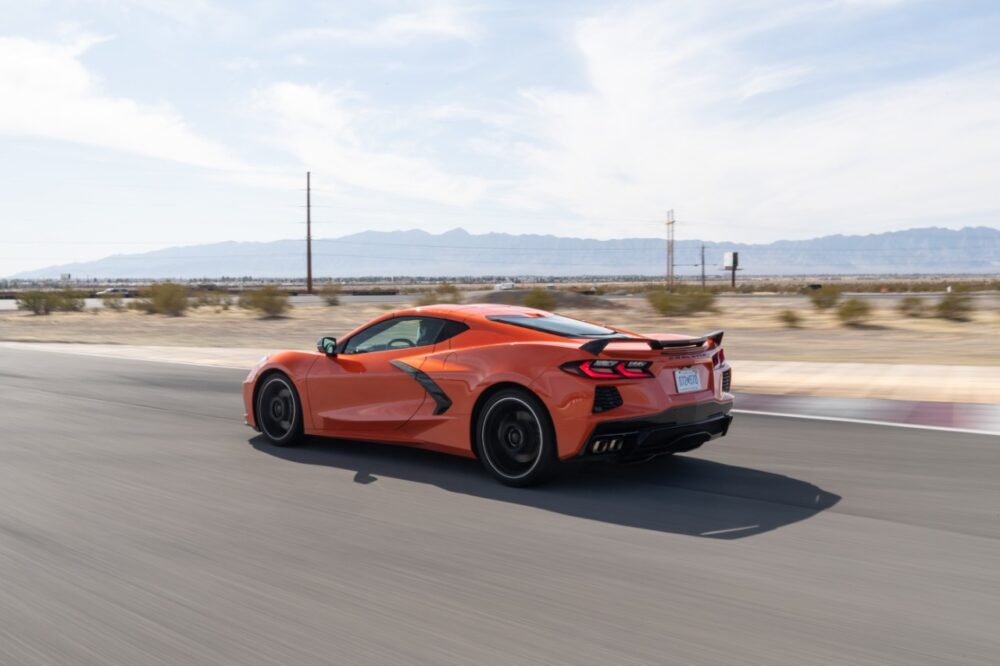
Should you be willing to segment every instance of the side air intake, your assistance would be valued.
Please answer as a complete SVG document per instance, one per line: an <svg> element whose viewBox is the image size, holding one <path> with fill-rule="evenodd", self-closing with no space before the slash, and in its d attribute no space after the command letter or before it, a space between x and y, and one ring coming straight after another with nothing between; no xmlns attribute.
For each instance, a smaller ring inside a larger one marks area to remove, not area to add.
<svg viewBox="0 0 1000 666"><path fill-rule="evenodd" d="M617 388L613 386L596 386L593 408L593 413L600 413L622 406L623 402L622 398Z"/></svg>

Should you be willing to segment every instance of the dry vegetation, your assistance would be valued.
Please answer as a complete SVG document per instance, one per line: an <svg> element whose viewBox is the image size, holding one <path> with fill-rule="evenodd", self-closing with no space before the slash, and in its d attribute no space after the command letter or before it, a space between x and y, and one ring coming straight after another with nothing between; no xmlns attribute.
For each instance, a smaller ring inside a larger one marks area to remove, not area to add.
<svg viewBox="0 0 1000 666"><path fill-rule="evenodd" d="M340 298L342 293L342 289L341 285L332 283L324 286L319 290L320 296L328 306L336 306L340 305Z"/></svg>
<svg viewBox="0 0 1000 666"><path fill-rule="evenodd" d="M665 316L677 316L716 312L715 301L716 295L710 291L690 290L684 289L671 292L664 289L654 289L646 292L646 299L650 306L659 314Z"/></svg>
<svg viewBox="0 0 1000 666"><path fill-rule="evenodd" d="M22 293L17 300L17 309L30 312L34 315L48 315L54 312L71 312L82 311L86 305L82 294L72 290L63 290L61 291L30 291Z"/></svg>
<svg viewBox="0 0 1000 666"><path fill-rule="evenodd" d="M489 292L476 298L475 302L515 305L522 305L541 309L565 311L570 310L585 310L614 308L618 306L612 301L599 296L571 289L567 290L562 289L556 290L537 287L531 290L517 289Z"/></svg>
<svg viewBox="0 0 1000 666"><path fill-rule="evenodd" d="M240 294L239 307L249 310L254 311L264 318L278 318L285 314L291 307L288 293L274 286L266 286L258 289L248 290Z"/></svg>
<svg viewBox="0 0 1000 666"><path fill-rule="evenodd" d="M995 338L1000 332L997 295L927 298L926 316L907 316L900 312L899 298L872 298L864 301L872 306L860 326L844 326L836 308L815 310L805 295L765 296L716 296L713 311L663 317L642 296L610 299L564 291L542 290L558 300L556 309L561 313L645 333L675 333L696 334L719 328L726 329L726 344L732 358L755 360L792 360L842 362L869 361L900 363L976 364L1000 365L1000 345L970 344L970 340ZM0 311L0 340L135 344L148 345L308 349L317 336L328 333L338 337L385 311L406 306L406 295L399 302L379 304L350 302L332 309L324 303L298 305L282 318L262 319L260 310L224 309L221 301L209 307L191 307L181 317L151 316L135 310L76 312L56 312L48 316L36 316L27 311ZM940 317L942 300L950 319ZM970 303L976 303L971 311L963 309ZM511 292L490 292L489 297Z"/></svg>
<svg viewBox="0 0 1000 666"><path fill-rule="evenodd" d="M463 302L463 296L461 290L454 285L448 283L444 283L431 290L420 295L414 300L414 305L421 306L426 306L436 304L455 304Z"/></svg>

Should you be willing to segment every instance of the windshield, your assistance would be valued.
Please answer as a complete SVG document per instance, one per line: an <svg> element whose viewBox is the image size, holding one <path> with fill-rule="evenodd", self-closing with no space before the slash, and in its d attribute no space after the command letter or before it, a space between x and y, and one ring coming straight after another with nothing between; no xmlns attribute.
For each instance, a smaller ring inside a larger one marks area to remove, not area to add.
<svg viewBox="0 0 1000 666"><path fill-rule="evenodd" d="M534 316L520 315L496 315L487 317L492 320L533 329L566 337L579 338L605 337L619 334L615 330L560 315Z"/></svg>

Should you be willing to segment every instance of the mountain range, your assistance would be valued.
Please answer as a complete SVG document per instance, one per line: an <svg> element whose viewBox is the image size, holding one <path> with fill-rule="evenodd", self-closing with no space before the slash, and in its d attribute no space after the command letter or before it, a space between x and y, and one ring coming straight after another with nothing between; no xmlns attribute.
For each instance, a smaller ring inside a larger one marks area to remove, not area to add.
<svg viewBox="0 0 1000 666"><path fill-rule="evenodd" d="M499 233L473 234L458 228L438 235L416 230L382 232L368 231L331 239L313 240L314 276L321 277L408 276L585 276L664 275L666 256L664 238L630 238L607 240ZM806 240L789 240L758 244L679 240L675 244L676 273L681 276L700 274L702 245L708 275L721 273L724 252L738 252L742 275L925 274L1000 274L1000 228L970 227L954 230L933 227L866 235L835 235ZM67 272L75 278L182 278L187 279L233 277L301 278L305 271L305 241L299 239L264 242L229 242L176 247L136 254L113 255L99 260L47 267L10 276L23 279L57 278Z"/></svg>

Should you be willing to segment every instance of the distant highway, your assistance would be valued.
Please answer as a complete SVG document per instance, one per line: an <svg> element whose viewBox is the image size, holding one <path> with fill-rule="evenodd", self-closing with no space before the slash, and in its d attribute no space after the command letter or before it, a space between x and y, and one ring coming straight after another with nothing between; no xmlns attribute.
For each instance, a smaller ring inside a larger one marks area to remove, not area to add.
<svg viewBox="0 0 1000 666"><path fill-rule="evenodd" d="M996 664L1000 653L1000 437L739 414L730 436L690 455L638 467L596 467L572 471L550 486L526 490L507 489L491 481L473 461L387 446L317 440L295 449L275 449L244 427L238 389L243 372L0 348L0 664L399 664Z"/></svg>
<svg viewBox="0 0 1000 666"><path fill-rule="evenodd" d="M369 295L357 296L346 294L340 297L342 303L381 303L394 304L411 301L415 298L412 294L388 295ZM323 302L320 296L315 295L290 296L290 301L293 305L298 304L318 304ZM104 302L98 298L85 298L85 305L86 309L98 309L104 307ZM16 310L16 299L0 299L0 311L7 310ZM136 299L127 298L122 300L126 305ZM233 295L234 303L239 296Z"/></svg>

